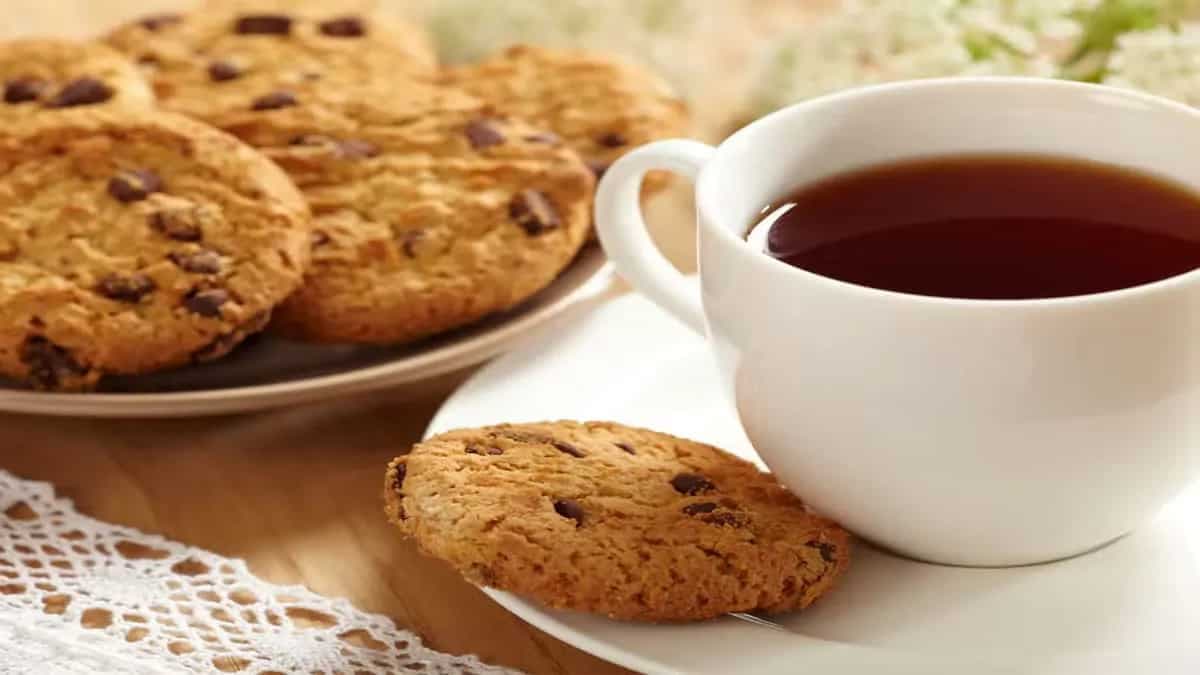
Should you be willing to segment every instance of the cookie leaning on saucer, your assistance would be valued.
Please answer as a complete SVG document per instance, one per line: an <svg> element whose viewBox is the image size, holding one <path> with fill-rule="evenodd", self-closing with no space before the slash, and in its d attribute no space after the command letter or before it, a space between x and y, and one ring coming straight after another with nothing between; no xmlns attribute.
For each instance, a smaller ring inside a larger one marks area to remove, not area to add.
<svg viewBox="0 0 1200 675"><path fill-rule="evenodd" d="M269 311L299 286L308 260L311 218L303 198L279 168L235 138L187 118L163 112L96 107L67 110L54 115L32 116L0 128L0 373L43 389L74 390L92 388L104 374L139 374L219 356L265 324Z"/></svg>
<svg viewBox="0 0 1200 675"><path fill-rule="evenodd" d="M348 88L363 80L432 76L436 65L435 53L424 30L368 8L364 2L330 2L267 0L226 0L212 3L192 13L148 15L118 28L105 37L106 42L141 65L163 107L221 126L221 116L271 92L288 92L295 86L319 81Z"/></svg>
<svg viewBox="0 0 1200 675"><path fill-rule="evenodd" d="M380 88L345 88L317 81L295 91L294 103L270 110L248 105L223 117L223 127L261 150L286 170L303 192L315 214L313 266L303 287L276 312L274 330L296 339L321 342L393 344L411 341L462 326L515 306L552 282L577 254L587 238L594 179L579 157L549 135L520 121L493 119L483 102L454 89L411 82L394 82Z"/></svg>
<svg viewBox="0 0 1200 675"><path fill-rule="evenodd" d="M150 107L154 105L154 96L135 64L113 49L100 44L57 39L21 39L0 43L0 85L3 89L0 105L0 118L7 121L38 113L70 109L79 107L114 106Z"/></svg>
<svg viewBox="0 0 1200 675"><path fill-rule="evenodd" d="M447 561L473 582L526 595L553 607L605 614L614 618L656 621L701 620L731 612L760 611L778 613L806 607L828 590L850 561L849 535L835 524L810 512L802 502L753 465L710 446L656 432L605 422L552 422L455 431L433 437L392 462L384 479L387 516L427 554Z"/></svg>
<svg viewBox="0 0 1200 675"><path fill-rule="evenodd" d="M689 117L686 105L661 78L645 69L592 52L546 48L522 45L513 47L479 63L446 70L442 78L445 83L460 87L484 100L501 112L525 119L556 132L600 174L619 157L637 146L660 139L687 136ZM661 177L646 184L649 190L661 188L667 182Z"/></svg>

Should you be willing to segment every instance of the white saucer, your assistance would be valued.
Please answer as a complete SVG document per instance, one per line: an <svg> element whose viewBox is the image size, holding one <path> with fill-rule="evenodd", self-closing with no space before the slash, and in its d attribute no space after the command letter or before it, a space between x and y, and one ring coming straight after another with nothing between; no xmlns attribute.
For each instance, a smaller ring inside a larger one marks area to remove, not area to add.
<svg viewBox="0 0 1200 675"><path fill-rule="evenodd" d="M397 348L313 345L290 342L267 335L255 336L233 354L216 362L152 375L106 380L104 392L77 394L57 394L31 391L0 381L0 407L2 411L88 417L162 417L193 416L252 411L302 403L424 380L474 365L511 348L572 305L598 297L608 289L613 275L599 246L589 246L553 284L516 309L465 329L415 345Z"/></svg>
<svg viewBox="0 0 1200 675"><path fill-rule="evenodd" d="M1200 674L1200 489L1199 485L1164 510L1151 525L1097 552L1067 561L1031 567L990 570L943 567L903 559L859 545L850 571L836 590L807 611L775 619L788 630L777 631L733 618L691 625L642 625L547 609L500 591L486 591L510 611L554 636L609 661L646 673L823 673L849 675L905 673L971 675L978 673L1097 674L1120 673ZM431 424L429 433L482 424L567 418L612 420L653 428L718 444L742 456L754 458L752 448L718 394L716 374L702 340L639 297L625 296L497 360L478 373L447 402Z"/></svg>

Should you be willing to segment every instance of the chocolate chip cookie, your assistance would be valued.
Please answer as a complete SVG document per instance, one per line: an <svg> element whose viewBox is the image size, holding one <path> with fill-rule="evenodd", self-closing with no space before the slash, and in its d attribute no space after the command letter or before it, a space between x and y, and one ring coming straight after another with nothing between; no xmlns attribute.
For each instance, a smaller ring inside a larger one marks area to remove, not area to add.
<svg viewBox="0 0 1200 675"><path fill-rule="evenodd" d="M429 39L421 29L365 8L363 2L283 2L279 0L218 0L191 14L150 14L117 29L106 38L108 43L140 64L164 108L217 124L227 111L239 111L266 92L289 92L294 86L323 80L329 87L353 88L360 80L390 80L431 75L435 68L435 55ZM285 105L281 93L278 100L263 105Z"/></svg>
<svg viewBox="0 0 1200 675"><path fill-rule="evenodd" d="M516 46L480 63L447 70L442 78L445 83L460 87L484 100L503 113L519 117L549 129L562 137L569 146L581 154L598 175L624 153L640 145L656 140L687 135L689 120L686 104L674 95L666 82L647 70L593 53L528 46ZM665 176L656 176L646 187L652 190L666 185Z"/></svg>
<svg viewBox="0 0 1200 675"><path fill-rule="evenodd" d="M134 64L119 53L104 45L55 39L22 39L0 43L0 85L3 89L3 100L0 104L0 119L9 122L33 114L81 107L110 106L151 107L155 102L149 87Z"/></svg>
<svg viewBox="0 0 1200 675"><path fill-rule="evenodd" d="M751 464L708 445L608 422L558 422L500 426L451 432L428 439L391 463L384 482L387 516L426 553L449 562L473 582L529 596L553 607L599 613L615 618L654 621L701 620L732 612L784 612L806 607L827 591L849 563L850 539L843 529L809 511L800 500Z"/></svg>
<svg viewBox="0 0 1200 675"><path fill-rule="evenodd" d="M286 170L306 196L315 214L312 267L303 287L276 312L274 330L292 338L322 342L393 344L411 341L474 322L490 314L513 307L550 283L570 263L586 239L595 180L579 157L545 132L515 120L497 119L478 99L452 89L419 83L393 84L375 91L364 88L347 90L317 82L288 91L263 91L239 112L222 116L222 126L264 152Z"/></svg>
<svg viewBox="0 0 1200 675"><path fill-rule="evenodd" d="M262 328L272 308L299 286L308 260L312 221L302 197L278 167L233 137L186 118L163 112L85 106L48 116L34 116L0 127L0 372L45 390L79 390L93 387L105 374L138 374L216 357L232 348L246 334Z"/></svg>

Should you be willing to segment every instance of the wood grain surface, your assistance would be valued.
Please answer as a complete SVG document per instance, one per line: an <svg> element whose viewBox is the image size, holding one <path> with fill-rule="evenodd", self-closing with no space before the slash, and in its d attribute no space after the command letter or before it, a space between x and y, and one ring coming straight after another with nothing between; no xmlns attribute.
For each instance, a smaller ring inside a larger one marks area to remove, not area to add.
<svg viewBox="0 0 1200 675"><path fill-rule="evenodd" d="M23 477L51 482L88 515L247 560L253 572L274 583L303 583L320 594L347 598L362 610L381 613L421 635L432 648L453 653L475 653L487 661L535 673L607 675L624 671L563 644L508 614L444 565L422 556L384 521L381 506L382 474L387 461L417 441L437 408L465 372L415 387L265 414L189 420L129 421L65 420L0 414L0 467ZM91 36L125 17L191 5L184 0L2 0L5 19L0 25L0 38L29 34ZM685 269L692 268L693 230L688 186L681 185L650 208L658 239L671 259ZM714 125L699 135L712 139L721 133ZM788 5L777 0L754 0L762 3Z"/></svg>
<svg viewBox="0 0 1200 675"><path fill-rule="evenodd" d="M535 673L616 673L622 671L561 643L514 618L443 564L422 556L384 521L381 505L382 473L388 460L420 437L423 428L458 377L403 391L258 415L190 420L144 421L56 420L21 416L0 416L0 467L26 478L52 482L86 514L246 560L254 573L275 583L301 583L323 595L347 598L362 610L381 613L422 636L432 648L453 653L476 653L485 660Z"/></svg>

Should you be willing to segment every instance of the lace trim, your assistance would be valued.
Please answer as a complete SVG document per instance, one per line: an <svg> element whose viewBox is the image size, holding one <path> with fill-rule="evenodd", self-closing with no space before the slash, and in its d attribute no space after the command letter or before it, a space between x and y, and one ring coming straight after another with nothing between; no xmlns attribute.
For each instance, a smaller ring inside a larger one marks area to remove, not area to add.
<svg viewBox="0 0 1200 675"><path fill-rule="evenodd" d="M428 675L502 675L516 672L483 664L477 658L446 655L426 648L414 633L398 629L389 618L360 612L344 600L324 598L300 586L276 586L252 576L244 562L80 515L46 483L24 481L0 470L0 650L0 673L40 675L199 673L422 673Z"/></svg>

